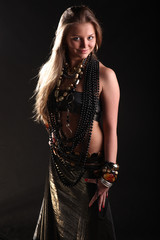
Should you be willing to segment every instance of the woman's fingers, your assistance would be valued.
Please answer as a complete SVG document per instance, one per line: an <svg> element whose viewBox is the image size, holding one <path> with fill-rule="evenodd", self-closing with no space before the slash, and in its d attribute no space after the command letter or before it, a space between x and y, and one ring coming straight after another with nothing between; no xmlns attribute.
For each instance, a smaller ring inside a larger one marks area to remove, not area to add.
<svg viewBox="0 0 160 240"><path fill-rule="evenodd" d="M102 204L102 208L106 208L105 207L106 196L104 196L103 199Z"/></svg>
<svg viewBox="0 0 160 240"><path fill-rule="evenodd" d="M89 207L91 207L93 203L97 200L98 196L97 191L92 198L89 204Z"/></svg>
<svg viewBox="0 0 160 240"><path fill-rule="evenodd" d="M102 207L103 209L105 206L106 197L108 197L108 191L109 189L107 188L102 184L96 181L98 180L94 179L91 179L85 178L85 181L88 183L93 183L98 185L98 189L94 195L89 203L89 206L90 208L97 199L99 196L99 202L98 204L99 210L100 212Z"/></svg>
<svg viewBox="0 0 160 240"><path fill-rule="evenodd" d="M99 200L99 211L101 211L101 208L105 208L106 197L107 193L102 193L104 194L100 195Z"/></svg>
<svg viewBox="0 0 160 240"><path fill-rule="evenodd" d="M85 181L88 183L92 183L96 184L97 182L97 180L95 179L91 179L85 178Z"/></svg>
<svg viewBox="0 0 160 240"><path fill-rule="evenodd" d="M93 203L97 200L98 196L98 192L96 192L89 203L89 207L91 207ZM88 183L92 183L97 184L97 180L95 179L91 179L85 178L85 181Z"/></svg>
<svg viewBox="0 0 160 240"><path fill-rule="evenodd" d="M101 211L103 199L103 195L100 195L99 200L99 213Z"/></svg>

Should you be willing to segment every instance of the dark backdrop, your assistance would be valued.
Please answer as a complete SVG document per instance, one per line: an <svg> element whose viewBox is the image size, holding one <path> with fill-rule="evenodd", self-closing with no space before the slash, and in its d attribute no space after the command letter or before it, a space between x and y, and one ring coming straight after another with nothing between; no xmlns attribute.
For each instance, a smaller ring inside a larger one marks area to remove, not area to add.
<svg viewBox="0 0 160 240"><path fill-rule="evenodd" d="M119 180L110 191L110 201L118 240L137 240L156 239L155 225L156 201L156 139L157 120L156 115L158 107L156 107L158 82L155 74L156 70L156 40L155 36L156 24L156 7L148 1L142 4L130 0L129 6L122 1L118 4L110 1L10 1L1 0L0 5L0 121L0 233L12 240L27 240L31 239L36 224L43 195L45 178L48 164L49 152L47 135L43 126L36 124L32 119L33 99L30 99L36 84L35 78L39 68L47 59L54 34L61 14L68 7L74 4L84 3L92 9L100 21L104 30L103 43L98 55L103 64L115 70L120 84L121 94L118 129L119 144L118 159L120 166Z"/></svg>

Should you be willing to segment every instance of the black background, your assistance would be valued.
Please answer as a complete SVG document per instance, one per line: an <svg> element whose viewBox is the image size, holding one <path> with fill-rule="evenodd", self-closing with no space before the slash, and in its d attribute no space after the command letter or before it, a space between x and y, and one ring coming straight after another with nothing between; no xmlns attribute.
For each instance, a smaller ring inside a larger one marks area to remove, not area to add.
<svg viewBox="0 0 160 240"><path fill-rule="evenodd" d="M7 1L1 0L0 5L0 233L12 240L28 240L32 238L38 216L43 195L44 185L48 162L49 154L47 134L43 126L39 125L32 120L32 112L34 100L30 99L33 94L37 79L35 78L41 65L47 60L51 47L51 43L61 14L69 6L83 3L87 5L93 10L100 21L103 29L103 43L98 55L102 63L111 68L116 72L121 91L121 95L119 112L118 133L119 140L118 159L120 166L119 180L110 191L110 201L118 240L137 240L156 239L156 204L157 200L156 190L157 168L156 163L157 137L158 133L157 129L158 121L156 114L158 110L157 102L158 80L155 73L157 68L156 59L156 7L150 0L145 3L133 1L124 2L120 1L116 3L112 1L53 1Z"/></svg>

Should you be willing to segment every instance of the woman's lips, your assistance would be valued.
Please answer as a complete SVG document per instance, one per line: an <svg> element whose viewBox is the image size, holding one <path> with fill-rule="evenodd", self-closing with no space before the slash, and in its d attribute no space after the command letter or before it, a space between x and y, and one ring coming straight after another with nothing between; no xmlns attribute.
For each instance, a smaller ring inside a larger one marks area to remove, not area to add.
<svg viewBox="0 0 160 240"><path fill-rule="evenodd" d="M89 50L79 50L81 54L86 54L88 51Z"/></svg>

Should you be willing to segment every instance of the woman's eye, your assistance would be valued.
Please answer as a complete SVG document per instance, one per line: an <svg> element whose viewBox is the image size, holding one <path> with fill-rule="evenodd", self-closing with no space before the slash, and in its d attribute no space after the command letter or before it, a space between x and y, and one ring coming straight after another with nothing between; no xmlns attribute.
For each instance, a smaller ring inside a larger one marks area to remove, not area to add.
<svg viewBox="0 0 160 240"><path fill-rule="evenodd" d="M74 37L73 40L75 41L79 41L81 39L78 37Z"/></svg>
<svg viewBox="0 0 160 240"><path fill-rule="evenodd" d="M92 40L94 37L93 36L89 36L88 39L88 40Z"/></svg>

